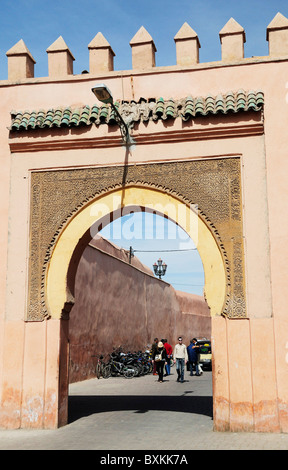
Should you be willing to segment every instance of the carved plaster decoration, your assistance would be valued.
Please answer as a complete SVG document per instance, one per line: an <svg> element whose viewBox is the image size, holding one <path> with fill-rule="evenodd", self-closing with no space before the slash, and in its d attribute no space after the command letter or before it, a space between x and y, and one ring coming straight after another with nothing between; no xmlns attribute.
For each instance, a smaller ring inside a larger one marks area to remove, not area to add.
<svg viewBox="0 0 288 470"><path fill-rule="evenodd" d="M81 208L101 195L123 186L123 174L126 174L125 186L145 186L155 188L172 195L187 204L198 204L198 213L212 232L222 254L226 270L226 300L221 314L241 319L246 316L244 261L242 234L242 217L240 159L234 158L164 163L118 167L87 168L83 169L31 172L31 228L27 321L41 321L50 317L45 300L45 281L47 269L55 244L63 229ZM63 316L68 315L73 303L72 296L62 311Z"/></svg>

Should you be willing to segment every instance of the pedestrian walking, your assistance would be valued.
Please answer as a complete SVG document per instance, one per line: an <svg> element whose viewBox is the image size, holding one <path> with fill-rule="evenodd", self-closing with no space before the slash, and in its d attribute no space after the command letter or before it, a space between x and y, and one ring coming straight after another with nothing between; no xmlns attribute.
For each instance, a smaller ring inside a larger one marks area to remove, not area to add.
<svg viewBox="0 0 288 470"><path fill-rule="evenodd" d="M183 383L184 381L184 373L186 362L187 364L188 357L186 345L184 344L181 336L179 337L178 338L178 344L175 345L173 354L174 362L176 365L177 375L178 373L177 382Z"/></svg>
<svg viewBox="0 0 288 470"><path fill-rule="evenodd" d="M166 369L166 374L164 374L170 376L170 363L173 353L172 347L167 341L167 339L163 339L163 341L162 341L166 350L167 358L167 363L165 367Z"/></svg>
<svg viewBox="0 0 288 470"><path fill-rule="evenodd" d="M151 355L153 361L153 356L157 347L158 343L158 338L154 338L154 341L151 348ZM157 375L156 368L156 364L157 363L153 362L153 375Z"/></svg>
<svg viewBox="0 0 288 470"><path fill-rule="evenodd" d="M195 365L196 376L197 376L201 375L199 369L199 347L197 344L197 340L198 339L194 338L190 341L190 345L187 348L190 372L190 376L193 376L193 369Z"/></svg>
<svg viewBox="0 0 288 470"><path fill-rule="evenodd" d="M167 357L166 350L162 342L160 341L157 346L157 347L154 351L152 358L152 359L156 365L156 370L158 374L158 382L163 383L164 366L167 362Z"/></svg>

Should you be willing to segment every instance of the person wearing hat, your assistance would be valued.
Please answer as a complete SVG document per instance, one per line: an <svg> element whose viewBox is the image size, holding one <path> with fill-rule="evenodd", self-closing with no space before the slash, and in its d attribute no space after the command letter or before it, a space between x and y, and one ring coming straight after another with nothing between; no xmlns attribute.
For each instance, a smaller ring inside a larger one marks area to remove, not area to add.
<svg viewBox="0 0 288 470"><path fill-rule="evenodd" d="M162 342L160 341L154 351L152 357L153 364L156 364L156 370L158 374L158 382L162 383L163 381L164 366L167 362L167 355L166 350Z"/></svg>

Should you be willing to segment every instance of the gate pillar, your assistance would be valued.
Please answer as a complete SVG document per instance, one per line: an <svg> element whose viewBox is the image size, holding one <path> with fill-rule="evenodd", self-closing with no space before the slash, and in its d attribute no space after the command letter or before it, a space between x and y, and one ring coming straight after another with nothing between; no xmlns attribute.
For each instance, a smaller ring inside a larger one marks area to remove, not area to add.
<svg viewBox="0 0 288 470"><path fill-rule="evenodd" d="M68 417L68 365L69 355L68 332L68 321L55 319L41 322L32 322L14 321L5 323L4 344L4 351L2 375L3 385L0 406L0 427L8 429L25 428L34 428L55 429L67 423Z"/></svg>
<svg viewBox="0 0 288 470"><path fill-rule="evenodd" d="M213 367L213 394L214 430L218 431L243 432L287 432L287 422L283 410L287 410L287 406L281 397L281 380L277 380L276 355L276 346L274 336L275 325L273 318L255 319L230 319L219 316L212 318L212 345ZM278 364L278 377L286 369L285 364Z"/></svg>

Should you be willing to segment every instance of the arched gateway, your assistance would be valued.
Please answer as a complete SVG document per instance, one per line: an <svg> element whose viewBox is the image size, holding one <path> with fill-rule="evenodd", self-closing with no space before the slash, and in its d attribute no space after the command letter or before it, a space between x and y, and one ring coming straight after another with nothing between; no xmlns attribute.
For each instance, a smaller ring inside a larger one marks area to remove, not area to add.
<svg viewBox="0 0 288 470"><path fill-rule="evenodd" d="M102 195L88 203L68 220L59 235L52 250L46 276L44 290L46 299L47 311L52 318L61 318L66 305L73 304L73 294L70 289L69 282L73 282L73 276L68 276L69 270L75 272L72 265L75 255L79 260L79 254L74 254L80 244L80 254L90 238L98 232L97 227L103 226L103 220L110 221L112 215L116 216L128 208L153 210L169 218L178 224L188 233L195 243L203 262L205 277L205 288L206 296L212 315L216 315L225 311L226 289L227 283L224 257L225 255L212 232L198 214L194 207L186 204L171 194L156 190L149 187L129 185L122 189L115 190Z"/></svg>
<svg viewBox="0 0 288 470"><path fill-rule="evenodd" d="M30 252L34 255L30 257L29 273L30 285L26 321L46 323L49 331L49 322L59 322L60 346L60 363L59 378L61 385L58 399L59 408L54 417L58 423L65 423L67 418L68 355L68 324L69 314L74 302L74 277L82 252L99 228L122 214L125 209L151 210L171 219L182 227L193 238L203 262L205 277L205 293L212 316L226 315L241 318L246 317L244 290L243 257L239 158L228 158L224 162L218 159L190 162L182 162L110 168L96 168L39 172L33 172L31 176L31 219ZM212 189L216 184L218 188L219 206L215 204L214 196L207 199L207 185ZM167 185L170 178L171 187L161 187L156 181L165 181ZM235 256L235 245L237 256L237 267L228 261ZM59 217L53 218L53 214L63 214L63 222L59 225ZM69 202L58 195L64 190L64 194L69 194ZM140 182L138 178L152 173L148 180ZM217 228L211 221L212 217L220 219ZM120 183L124 170L126 175L126 183ZM207 172L205 185L201 180ZM42 420L48 419L39 412ZM234 224L229 223L233 215ZM199 208L204 206L206 213ZM43 238L43 245L38 243ZM194 204L195 199L200 206ZM234 273L238 271L238 279ZM231 244L231 239L236 241Z"/></svg>
<svg viewBox="0 0 288 470"><path fill-rule="evenodd" d="M288 29L288 21L278 14L268 28L267 36L271 43L270 57L244 59L242 55L245 32L235 21L230 20L221 32L222 60L216 63L200 64L198 54L192 58L184 44L199 47L197 35L186 25L175 38L177 49L177 66L155 68L153 39L144 32L132 41L133 71L112 71L112 49L101 43L109 57L103 66L94 43L90 44L92 55L90 73L77 76L71 74L72 56L62 39L49 48L50 77L33 79L33 59L23 42L9 51L9 79L0 84L1 119L2 197L0 202L1 264L0 271L0 426L6 428L54 428L67 423L69 338L69 314L74 302L74 280L81 253L97 229L130 208L155 211L179 224L194 240L202 259L205 273L205 294L211 313L213 353L213 417L215 430L288 432L287 343L287 303L285 297L287 282L287 223L285 218L287 203L286 179L287 171L287 103L285 98L288 67L286 42L281 39ZM96 103L90 88L102 79L117 98L118 110L128 125L136 144L130 151L124 149L114 112L107 106ZM145 42L138 45L144 33Z"/></svg>

